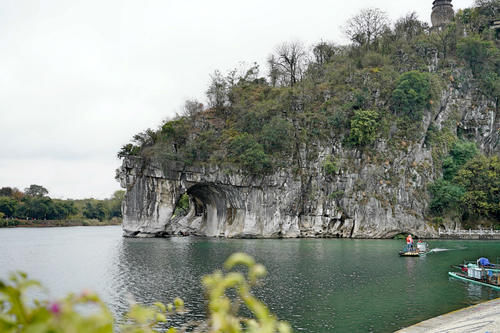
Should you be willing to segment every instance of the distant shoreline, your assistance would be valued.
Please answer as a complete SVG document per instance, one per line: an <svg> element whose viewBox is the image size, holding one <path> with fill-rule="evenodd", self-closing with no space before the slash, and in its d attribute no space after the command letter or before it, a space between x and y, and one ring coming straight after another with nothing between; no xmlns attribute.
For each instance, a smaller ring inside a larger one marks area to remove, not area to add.
<svg viewBox="0 0 500 333"><path fill-rule="evenodd" d="M0 220L0 228L18 228L22 227L27 228L40 228L61 227L84 226L106 226L121 225L122 219L115 218L115 219L104 221L100 221L93 219L87 219L65 220L21 220L17 219L7 220Z"/></svg>

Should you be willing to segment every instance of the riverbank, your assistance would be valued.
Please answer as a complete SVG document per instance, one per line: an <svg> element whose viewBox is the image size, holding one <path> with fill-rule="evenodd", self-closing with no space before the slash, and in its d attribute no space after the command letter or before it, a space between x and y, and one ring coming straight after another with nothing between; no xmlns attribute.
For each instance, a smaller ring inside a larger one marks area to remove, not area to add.
<svg viewBox="0 0 500 333"><path fill-rule="evenodd" d="M395 333L416 333L425 332L429 333L436 332L454 332L458 333L473 332L500 332L500 298L462 309L424 321L420 323L398 331Z"/></svg>
<svg viewBox="0 0 500 333"><path fill-rule="evenodd" d="M121 225L122 219L118 218L114 218L110 220L100 221L96 219L82 219L60 220L31 220L9 219L0 219L0 228L6 228L29 227L35 228L54 227L61 227L84 226L104 226Z"/></svg>

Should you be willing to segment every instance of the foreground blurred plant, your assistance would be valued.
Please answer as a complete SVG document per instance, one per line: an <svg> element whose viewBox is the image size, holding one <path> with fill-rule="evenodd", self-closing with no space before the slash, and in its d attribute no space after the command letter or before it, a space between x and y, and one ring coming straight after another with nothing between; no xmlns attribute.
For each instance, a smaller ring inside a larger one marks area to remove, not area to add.
<svg viewBox="0 0 500 333"><path fill-rule="evenodd" d="M127 333L146 333L159 331L159 323L167 321L168 316L184 312L184 302L177 297L172 304L155 303L149 307L132 303L124 321L125 323L114 331L112 314L107 307L95 293L85 291L78 295L72 293L60 300L52 302L35 300L31 302L26 301L26 291L33 287L42 288L38 281L28 280L26 273L15 273L10 276L9 282L0 281L0 332L12 333L16 332L37 333L74 333L112 333L116 331ZM186 324L184 328L168 328L167 333L183 333L189 328L192 332L231 333L245 332L254 333L287 333L292 331L287 323L278 321L275 316L271 314L266 306L251 294L251 289L266 272L264 266L258 264L248 255L237 253L229 257L224 266L228 271L239 265L247 266L248 272L246 278L242 273L217 271L203 278L203 282L208 300L208 321ZM241 305L245 305L254 317L250 318L242 317L239 313ZM233 299L226 295L226 291L234 289L237 296Z"/></svg>
<svg viewBox="0 0 500 333"><path fill-rule="evenodd" d="M254 258L242 253L236 253L229 257L224 266L226 270L230 270L237 265L242 265L248 267L248 274L246 278L242 273L236 272L230 272L225 274L221 271L217 271L203 278L203 284L208 294L209 308L209 318L210 332L228 332L271 333L275 332L286 333L291 332L290 326L286 323L277 320L275 316L271 314L265 304L261 302L250 293L251 287L256 285L259 278L263 277L266 273L266 269L263 265L255 263ZM238 315L241 302L251 311L255 318L244 318ZM227 289L235 289L238 296L236 300L233 300L226 295Z"/></svg>
<svg viewBox="0 0 500 333"><path fill-rule="evenodd" d="M85 292L79 295L70 294L63 299L53 302L34 300L30 305L25 299L25 292L32 287L41 287L38 282L27 279L27 275L23 273L11 274L10 280L11 284L0 281L0 332L112 332L113 317L106 306L95 293ZM82 315L76 308L78 307L84 308L89 307L87 315Z"/></svg>

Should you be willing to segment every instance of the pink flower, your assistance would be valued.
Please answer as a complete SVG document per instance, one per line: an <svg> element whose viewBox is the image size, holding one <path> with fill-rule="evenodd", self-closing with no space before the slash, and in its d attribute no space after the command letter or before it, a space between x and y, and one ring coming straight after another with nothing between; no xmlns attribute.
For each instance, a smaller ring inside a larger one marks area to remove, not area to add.
<svg viewBox="0 0 500 333"><path fill-rule="evenodd" d="M50 304L49 309L52 313L57 314L59 314L61 310L61 307L59 303L55 302L54 302Z"/></svg>

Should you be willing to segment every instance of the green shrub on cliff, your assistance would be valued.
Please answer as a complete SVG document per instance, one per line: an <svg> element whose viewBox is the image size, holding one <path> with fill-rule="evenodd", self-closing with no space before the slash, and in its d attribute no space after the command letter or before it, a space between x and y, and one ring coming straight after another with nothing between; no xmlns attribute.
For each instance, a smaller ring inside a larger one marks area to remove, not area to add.
<svg viewBox="0 0 500 333"><path fill-rule="evenodd" d="M420 121L422 118L424 109L429 107L432 99L431 92L431 80L429 74L416 71L411 71L401 75L393 92L391 100L392 106L392 110L397 114L403 115L414 121Z"/></svg>
<svg viewBox="0 0 500 333"><path fill-rule="evenodd" d="M435 215L458 215L463 221L467 221L469 225L482 219L491 220L500 220L500 161L497 156L487 157L479 153L475 143L459 141L454 145L449 154L443 161L443 179L438 180L429 187L431 195L430 210Z"/></svg>
<svg viewBox="0 0 500 333"><path fill-rule="evenodd" d="M497 110L498 110L500 94L500 52L497 45L492 41L483 39L477 35L472 35L464 38L459 41L457 47L457 52L460 57L466 61L480 85L480 92L486 96L495 100Z"/></svg>
<svg viewBox="0 0 500 333"><path fill-rule="evenodd" d="M178 119L166 122L161 128L160 134L161 140L167 142L171 143L177 152L177 147L181 146L186 143L189 133L189 126L188 122L186 118Z"/></svg>
<svg viewBox="0 0 500 333"><path fill-rule="evenodd" d="M354 112L354 115L351 121L350 136L349 138L351 142L358 146L362 146L370 144L374 142L376 138L379 124L378 123L379 116L376 111L362 110L358 110Z"/></svg>
<svg viewBox="0 0 500 333"><path fill-rule="evenodd" d="M180 197L180 198L176 205L173 215L173 217L178 217L187 215L189 211L189 206L190 204L189 199L189 195L185 193Z"/></svg>
<svg viewBox="0 0 500 333"><path fill-rule="evenodd" d="M286 120L280 117L273 117L270 122L264 125L261 132L260 139L267 154L268 153L287 152L290 150L292 142L290 138L293 132L293 128L291 124Z"/></svg>
<svg viewBox="0 0 500 333"><path fill-rule="evenodd" d="M489 157L482 155L478 155L467 162L457 173L454 182L465 188L466 192L462 198L462 202L466 209L467 218L484 217L496 220L500 220L500 160L497 156Z"/></svg>
<svg viewBox="0 0 500 333"><path fill-rule="evenodd" d="M497 47L495 46L494 42L482 39L476 35L463 37L457 44L457 54L468 63L474 75L478 75L495 66L495 62L498 61L499 56Z"/></svg>
<svg viewBox="0 0 500 333"><path fill-rule="evenodd" d="M264 151L263 146L256 141L253 136L247 133L243 133L230 140L228 147L228 156L231 160L233 162L247 172L253 174L266 173L271 170L271 161L268 155Z"/></svg>
<svg viewBox="0 0 500 333"><path fill-rule="evenodd" d="M432 197L430 204L431 211L435 214L442 214L450 210L459 214L463 213L463 210L461 208L461 201L465 193L465 189L461 186L451 183L443 179L440 179L430 185L429 189Z"/></svg>
<svg viewBox="0 0 500 333"><path fill-rule="evenodd" d="M323 163L323 169L327 175L332 175L336 174L339 170L339 167L338 167L336 162L332 157L330 154L325 161Z"/></svg>
<svg viewBox="0 0 500 333"><path fill-rule="evenodd" d="M460 215L464 213L462 206L462 200L466 192L466 188L455 181L455 178L459 170L472 158L478 154L478 150L474 143L463 141L457 141L450 150L447 157L443 159L442 167L443 173L443 178L430 185L429 189L431 196L430 209L433 214L438 215L450 212L456 213Z"/></svg>
<svg viewBox="0 0 500 333"><path fill-rule="evenodd" d="M118 158L123 158L127 156L134 156L139 154L141 147L133 144L132 143L128 143L128 144L123 145L117 155Z"/></svg>
<svg viewBox="0 0 500 333"><path fill-rule="evenodd" d="M475 144L471 142L460 141L455 143L449 153L449 156L443 160L443 178L446 180L451 181L456 175L459 169L463 167L469 160L478 154L478 150Z"/></svg>

